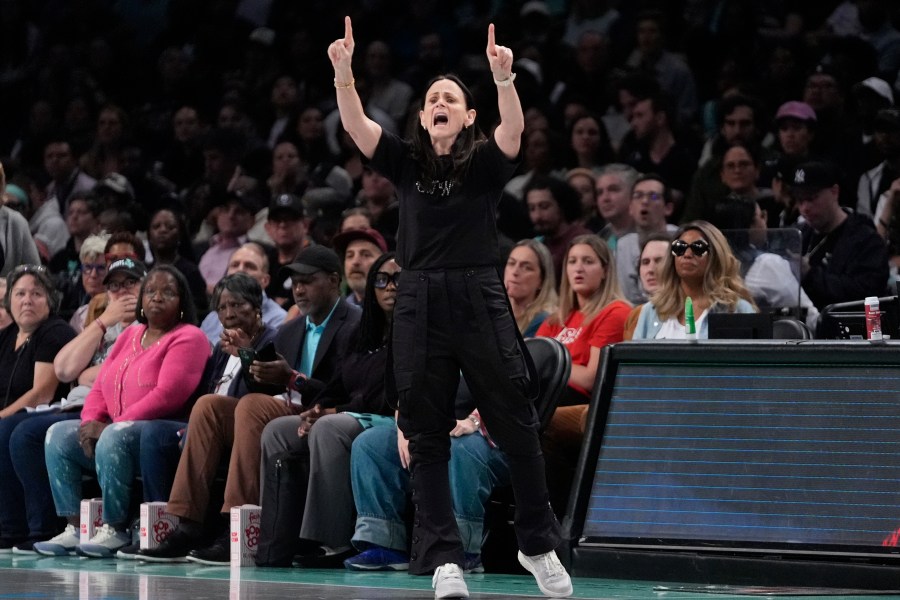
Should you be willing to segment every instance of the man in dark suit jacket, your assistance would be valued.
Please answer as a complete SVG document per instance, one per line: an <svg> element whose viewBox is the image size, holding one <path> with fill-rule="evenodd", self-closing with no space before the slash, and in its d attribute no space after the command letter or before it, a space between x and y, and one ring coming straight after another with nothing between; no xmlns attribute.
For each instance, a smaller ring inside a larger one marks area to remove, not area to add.
<svg viewBox="0 0 900 600"><path fill-rule="evenodd" d="M188 427L188 435L166 510L180 518L179 526L157 549L140 551L141 558L153 561L189 560L205 564L228 564L230 554L228 520L223 517L219 534L210 546L198 547L202 523L209 500L209 487L216 473L220 457L230 444L231 450L222 513L227 518L231 507L259 503L260 437L266 424L277 417L300 414L332 376L338 363L349 352L360 318L360 310L350 305L341 297L340 288L342 264L333 250L320 246L310 246L300 252L294 262L283 269L284 278L291 277L294 300L304 315L282 325L275 339L276 361L254 361L248 369L248 384L252 390L255 385L276 386L286 391L276 396L260 393L251 393L239 399L209 395L200 398L192 412Z"/></svg>

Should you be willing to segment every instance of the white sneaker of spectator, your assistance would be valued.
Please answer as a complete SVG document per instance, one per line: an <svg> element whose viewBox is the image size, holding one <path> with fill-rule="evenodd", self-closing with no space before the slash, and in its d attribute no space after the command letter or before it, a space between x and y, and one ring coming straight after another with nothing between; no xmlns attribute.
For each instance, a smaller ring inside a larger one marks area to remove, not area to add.
<svg viewBox="0 0 900 600"><path fill-rule="evenodd" d="M75 548L80 542L80 538L78 530L74 525L68 524L63 532L44 542L38 542L34 544L34 550L39 554L47 556L67 556L75 553Z"/></svg>
<svg viewBox="0 0 900 600"><path fill-rule="evenodd" d="M119 549L131 543L131 537L128 532L117 530L109 524L104 523L92 538L87 543L79 545L76 550L79 554L87 557L102 558L114 557Z"/></svg>

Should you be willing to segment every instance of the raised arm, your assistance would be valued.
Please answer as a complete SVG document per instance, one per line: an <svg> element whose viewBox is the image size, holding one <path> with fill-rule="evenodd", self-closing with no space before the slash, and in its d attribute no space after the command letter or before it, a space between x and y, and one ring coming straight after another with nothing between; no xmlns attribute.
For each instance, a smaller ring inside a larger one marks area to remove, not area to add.
<svg viewBox="0 0 900 600"><path fill-rule="evenodd" d="M337 102L343 127L349 134L363 155L368 158L372 157L382 133L382 127L366 116L360 99L355 87L355 82L352 72L352 57L355 44L353 37L351 19L346 15L345 20L345 36L331 43L328 49L328 56L332 63L335 74L334 85L336 89Z"/></svg>
<svg viewBox="0 0 900 600"><path fill-rule="evenodd" d="M513 54L510 48L496 45L495 40L494 25L490 24L488 30L488 38L486 52L492 74L497 88L499 113L501 122L494 131L494 138L501 151L509 158L515 158L519 152L521 141L521 136L524 129L524 117L520 101L516 90L513 84L514 76L512 72Z"/></svg>
<svg viewBox="0 0 900 600"><path fill-rule="evenodd" d="M107 329L119 322L127 316L133 319L136 299L132 294L110 301L103 313L60 350L53 362L54 369L59 380L65 382L75 381L89 367L94 354L100 345Z"/></svg>

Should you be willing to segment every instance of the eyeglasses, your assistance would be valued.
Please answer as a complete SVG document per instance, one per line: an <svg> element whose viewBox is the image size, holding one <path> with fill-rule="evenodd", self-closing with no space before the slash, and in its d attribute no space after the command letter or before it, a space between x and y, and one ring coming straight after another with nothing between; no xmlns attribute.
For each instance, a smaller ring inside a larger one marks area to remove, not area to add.
<svg viewBox="0 0 900 600"><path fill-rule="evenodd" d="M689 247L695 257L701 257L708 253L710 249L709 243L704 240L697 240L689 244L682 240L678 239L673 241L671 245L671 251L673 256L680 257L684 256Z"/></svg>
<svg viewBox="0 0 900 600"><path fill-rule="evenodd" d="M122 281L111 281L106 286L107 291L114 293L116 293L121 290L131 291L139 284L139 280L132 278L128 278Z"/></svg>
<svg viewBox="0 0 900 600"><path fill-rule="evenodd" d="M158 293L162 296L164 300L169 301L179 298L179 293L175 290L170 288L158 289L152 289L148 288L143 291L143 296L150 298L154 297Z"/></svg>
<svg viewBox="0 0 900 600"><path fill-rule="evenodd" d="M649 192L637 191L632 192L632 199L640 202L646 199L651 202L658 202L664 200L664 194L657 192L653 191Z"/></svg>
<svg viewBox="0 0 900 600"><path fill-rule="evenodd" d="M106 272L106 265L98 263L96 264L82 264L81 269L82 273L90 274L91 273L102 274Z"/></svg>
<svg viewBox="0 0 900 600"><path fill-rule="evenodd" d="M400 272L389 273L381 271L376 273L374 281L374 287L377 289L386 289L389 283L393 283L395 288L399 288L399 280Z"/></svg>

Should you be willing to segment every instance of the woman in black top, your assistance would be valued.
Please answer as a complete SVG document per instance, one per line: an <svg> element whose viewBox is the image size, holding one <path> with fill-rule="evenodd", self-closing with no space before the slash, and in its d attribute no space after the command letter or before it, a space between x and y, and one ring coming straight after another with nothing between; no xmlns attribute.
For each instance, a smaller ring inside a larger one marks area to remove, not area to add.
<svg viewBox="0 0 900 600"><path fill-rule="evenodd" d="M14 268L7 277L7 290L2 300L14 322L0 333L0 481L4 491L0 496L0 551L7 551L31 538L38 539L54 534L57 525L43 458L43 435L37 441L34 431L44 432L51 423L78 417L78 413L42 412L26 412L40 405L57 402L66 392L66 386L60 383L53 366L54 357L76 334L57 314L62 297L45 267L25 264Z"/></svg>
<svg viewBox="0 0 900 600"><path fill-rule="evenodd" d="M344 37L333 42L327 50L335 72L334 85L343 126L374 168L394 183L401 206L396 259L402 270L394 316L392 344L394 384L399 397L399 426L409 441L412 491L416 512L412 534L410 573L433 574L436 597L469 597L462 575L463 552L452 511L448 479L449 433L455 426L454 401L461 370L466 377L489 431L509 458L516 501L516 524L520 562L535 575L542 592L560 597L572 594L571 581L553 551L560 541L559 527L549 507L535 414L530 400L526 356L496 265L499 261L495 213L502 189L514 172L525 120L513 82L511 50L495 44L493 24L489 26L486 52L497 88L500 122L488 140L478 131L472 95L458 77L441 75L428 84L414 138L406 142L385 131L365 114L354 84L351 66L354 44L350 17L346 17Z"/></svg>

